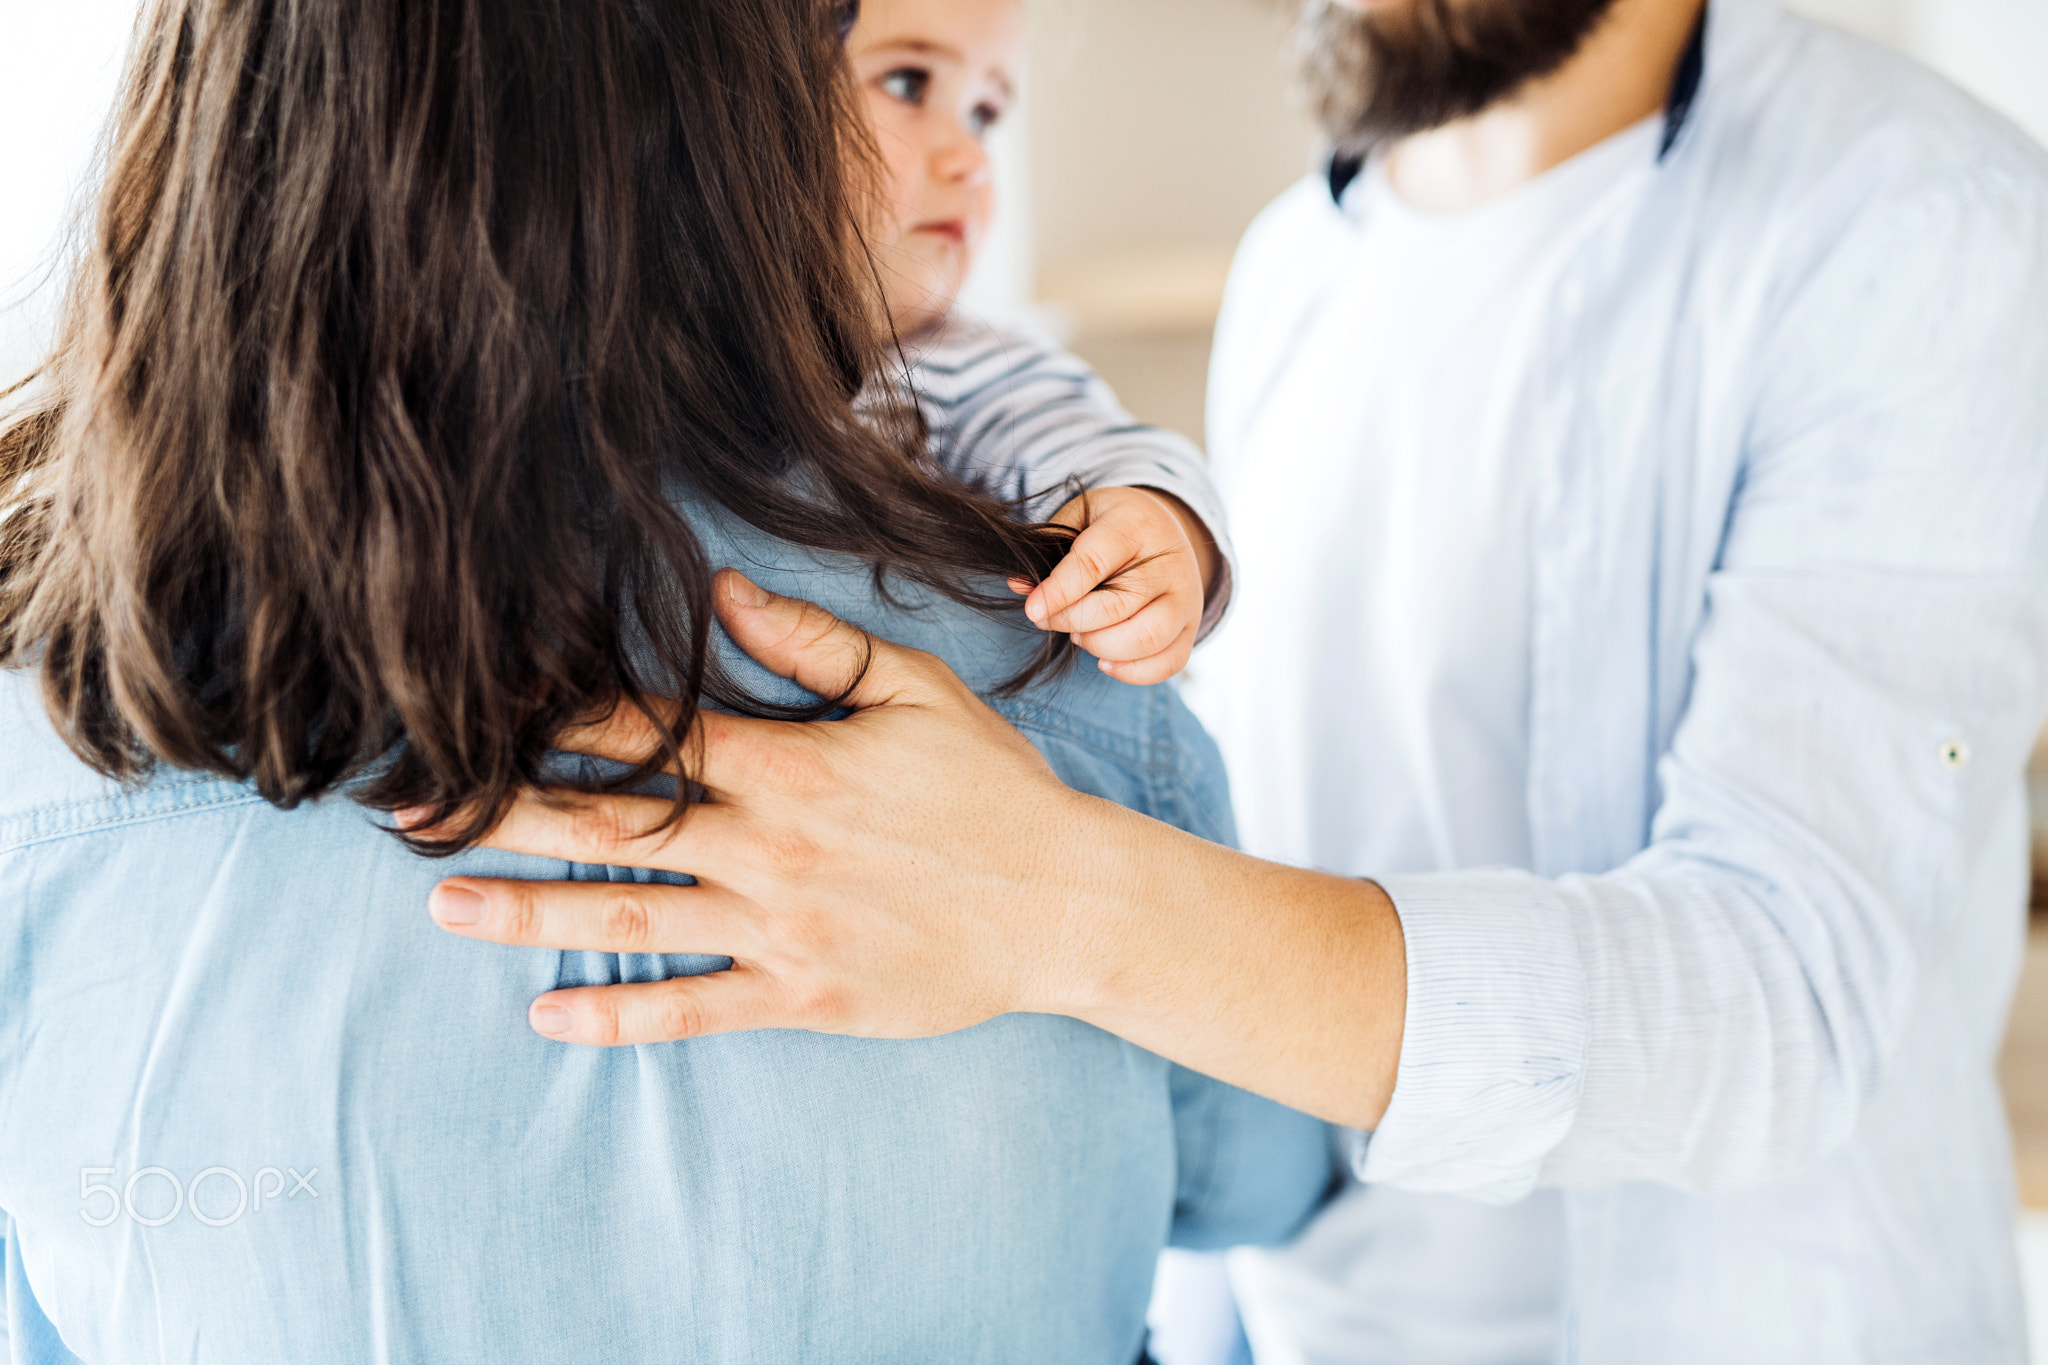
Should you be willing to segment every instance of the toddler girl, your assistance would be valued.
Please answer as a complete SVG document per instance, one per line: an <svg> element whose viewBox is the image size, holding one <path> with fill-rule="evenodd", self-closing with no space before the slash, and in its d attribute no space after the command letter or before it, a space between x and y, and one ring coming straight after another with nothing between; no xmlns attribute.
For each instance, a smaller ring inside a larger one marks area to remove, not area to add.
<svg viewBox="0 0 2048 1365"><path fill-rule="evenodd" d="M1196 640L1222 615L1230 575L1220 507L1199 451L1179 436L1135 422L1082 361L1021 334L965 316L953 306L994 214L993 184L982 139L1009 110L1023 31L1023 0L865 0L849 37L849 52L887 173L890 221L875 245L888 307L910 363L908 379L930 429L932 457L951 475L1010 498L1041 497L1033 514L1081 529L1064 562L1039 585L1012 582L1039 628L1070 633L1113 677L1136 684L1164 681L1185 667ZM1045 492L1078 486L1089 491L1053 509Z"/></svg>

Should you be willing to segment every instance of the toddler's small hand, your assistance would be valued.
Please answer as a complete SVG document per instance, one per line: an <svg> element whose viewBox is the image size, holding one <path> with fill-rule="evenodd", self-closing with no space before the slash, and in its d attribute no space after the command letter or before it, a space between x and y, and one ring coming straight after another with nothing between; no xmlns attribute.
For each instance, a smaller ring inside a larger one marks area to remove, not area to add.
<svg viewBox="0 0 2048 1365"><path fill-rule="evenodd" d="M1034 588L1013 580L1012 589L1027 593L1026 614L1042 629L1073 634L1077 644L1099 658L1103 670L1122 681L1143 685L1165 681L1186 666L1198 633L1214 551L1196 519L1169 496L1143 489L1118 487L1093 491L1066 504L1052 520L1081 529L1071 549L1050 575Z"/></svg>

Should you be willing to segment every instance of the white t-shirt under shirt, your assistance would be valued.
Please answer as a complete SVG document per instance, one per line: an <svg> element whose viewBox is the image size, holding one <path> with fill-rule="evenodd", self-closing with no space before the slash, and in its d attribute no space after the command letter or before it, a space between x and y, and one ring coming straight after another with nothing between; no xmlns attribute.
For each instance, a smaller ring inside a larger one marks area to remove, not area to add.
<svg viewBox="0 0 2048 1365"><path fill-rule="evenodd" d="M1649 181L1664 123L1652 118L1511 193L1469 212L1435 215L1404 204L1375 157L1345 195L1352 234L1321 267L1321 299L1250 412L1237 414L1212 453L1240 563L1233 614L1195 661L1185 692L1225 751L1244 848L1262 857L1354 876L1529 864L1528 771L1532 473L1521 452L1533 385L1544 371L1536 349L1575 245ZM1292 1249L1236 1255L1232 1273L1260 1361L1467 1365L1547 1361L1556 1357L1560 1212L1552 1195L1500 1210L1435 1196L1354 1186Z"/></svg>

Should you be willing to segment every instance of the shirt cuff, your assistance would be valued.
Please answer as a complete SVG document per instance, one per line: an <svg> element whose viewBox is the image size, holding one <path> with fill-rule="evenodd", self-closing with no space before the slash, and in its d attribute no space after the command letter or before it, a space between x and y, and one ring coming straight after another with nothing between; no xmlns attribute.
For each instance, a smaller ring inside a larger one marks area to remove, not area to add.
<svg viewBox="0 0 2048 1365"><path fill-rule="evenodd" d="M1575 1118L1587 1054L1587 996L1584 970L1568 912L1552 885L1528 872L1499 870L1379 878L1401 918L1407 965L1407 1002L1398 1076L1391 1102L1377 1130L1352 1138L1352 1169L1361 1180L1506 1204L1532 1191L1548 1154L1563 1140Z"/></svg>

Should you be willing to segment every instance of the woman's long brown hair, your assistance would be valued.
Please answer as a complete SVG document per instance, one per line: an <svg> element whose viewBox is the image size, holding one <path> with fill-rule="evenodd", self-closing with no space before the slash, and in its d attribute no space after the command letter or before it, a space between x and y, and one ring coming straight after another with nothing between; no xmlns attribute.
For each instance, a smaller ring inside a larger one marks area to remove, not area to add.
<svg viewBox="0 0 2048 1365"><path fill-rule="evenodd" d="M974 584L1045 573L1065 542L927 474L907 434L855 419L850 404L878 360L874 293L855 225L860 141L827 0L156 0L141 21L108 151L107 175L60 344L0 437L0 664L39 667L48 709L72 748L101 772L132 780L162 762L248 781L280 807L339 790L379 810L424 806L454 826L428 849L451 852L486 832L519 785L540 781L551 738L567 723L678 690L686 701L661 753L620 785L680 759L697 698L720 693L708 646L711 566L675 501L689 493L791 543L852 556L986 610L998 605Z"/></svg>

